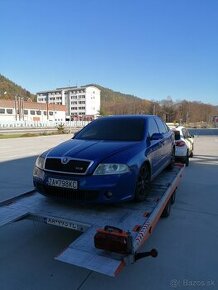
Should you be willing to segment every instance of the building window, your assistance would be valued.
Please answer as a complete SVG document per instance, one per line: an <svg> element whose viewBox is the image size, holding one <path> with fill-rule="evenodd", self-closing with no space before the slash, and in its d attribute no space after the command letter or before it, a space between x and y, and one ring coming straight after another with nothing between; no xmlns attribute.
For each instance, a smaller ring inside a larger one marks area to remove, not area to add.
<svg viewBox="0 0 218 290"><path fill-rule="evenodd" d="M44 115L47 115L47 113L48 112L44 111Z"/></svg>
<svg viewBox="0 0 218 290"><path fill-rule="evenodd" d="M41 111L37 111L37 113L36 111L37 115L41 115Z"/></svg>
<svg viewBox="0 0 218 290"><path fill-rule="evenodd" d="M28 115L28 110L24 110L24 115Z"/></svg>
<svg viewBox="0 0 218 290"><path fill-rule="evenodd" d="M30 110L30 114L33 115L35 115L35 111L34 110Z"/></svg>
<svg viewBox="0 0 218 290"><path fill-rule="evenodd" d="M51 117L53 114L53 112L50 111L49 114Z"/></svg>
<svg viewBox="0 0 218 290"><path fill-rule="evenodd" d="M12 114L13 112L13 110L11 109L6 109L7 114Z"/></svg>
<svg viewBox="0 0 218 290"><path fill-rule="evenodd" d="M5 109L1 108L0 109L0 114L5 114Z"/></svg>

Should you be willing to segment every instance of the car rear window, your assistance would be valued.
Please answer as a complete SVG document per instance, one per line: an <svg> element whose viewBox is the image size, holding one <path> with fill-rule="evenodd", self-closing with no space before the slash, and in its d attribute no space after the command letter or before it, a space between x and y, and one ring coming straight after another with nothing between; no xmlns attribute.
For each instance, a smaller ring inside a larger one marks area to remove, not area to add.
<svg viewBox="0 0 218 290"><path fill-rule="evenodd" d="M145 126L145 120L141 118L135 118L137 119L131 118L109 118L107 119L99 119L93 122L88 125L80 132L76 135L75 139L90 140L102 140L123 141L138 141L142 140L144 136Z"/></svg>
<svg viewBox="0 0 218 290"><path fill-rule="evenodd" d="M180 140L180 131L178 131L174 130L175 138L175 140Z"/></svg>

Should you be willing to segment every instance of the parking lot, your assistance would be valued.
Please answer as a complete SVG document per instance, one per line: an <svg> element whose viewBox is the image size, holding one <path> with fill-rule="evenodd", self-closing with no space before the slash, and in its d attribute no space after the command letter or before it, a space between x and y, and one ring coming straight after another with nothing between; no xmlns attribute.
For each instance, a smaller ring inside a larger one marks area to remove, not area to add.
<svg viewBox="0 0 218 290"><path fill-rule="evenodd" d="M218 277L217 273L218 263L217 247L218 243L218 180L217 176L218 168L218 137L213 136L203 137L195 137L195 146L194 157L190 161L190 165L186 169L177 193L176 201L169 218L160 220L153 234L144 246L144 250L149 250L156 247L160 253L156 259L150 258L143 259L125 268L118 277L112 278L81 268L55 261L54 257L76 238L79 234L67 229L54 227L25 220L8 225L0 229L0 290L24 290L64 289L69 290L80 289L84 290L93 289L151 289L218 289ZM5 139L0 140L0 201L15 196L33 189L32 182L32 170L35 158L41 152L71 137L70 135L60 135L29 138Z"/></svg>

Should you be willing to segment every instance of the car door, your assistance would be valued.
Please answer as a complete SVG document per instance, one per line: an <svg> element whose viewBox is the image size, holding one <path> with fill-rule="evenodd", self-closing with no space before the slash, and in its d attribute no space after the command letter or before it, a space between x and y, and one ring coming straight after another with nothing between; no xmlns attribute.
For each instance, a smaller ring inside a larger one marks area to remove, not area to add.
<svg viewBox="0 0 218 290"><path fill-rule="evenodd" d="M160 132L163 136L163 139L161 140L162 146L162 156L161 165L164 166L168 162L171 157L172 151L172 146L173 142L172 138L172 134L169 129L160 117L156 116L155 119L157 123Z"/></svg>
<svg viewBox="0 0 218 290"><path fill-rule="evenodd" d="M159 169L161 165L161 159L163 158L162 149L162 142L161 144L160 140L152 140L153 133L154 134L160 133L156 122L154 118L155 117L151 117L149 118L148 119L147 127L148 133L148 139L147 156L150 162L152 169L152 175L156 175L155 174Z"/></svg>

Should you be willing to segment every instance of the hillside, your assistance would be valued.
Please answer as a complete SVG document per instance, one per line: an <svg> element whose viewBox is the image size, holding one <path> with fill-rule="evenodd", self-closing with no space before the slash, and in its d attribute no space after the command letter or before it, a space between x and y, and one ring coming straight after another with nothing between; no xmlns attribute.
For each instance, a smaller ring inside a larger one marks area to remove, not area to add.
<svg viewBox="0 0 218 290"><path fill-rule="evenodd" d="M24 97L25 100L29 99L34 100L35 100L35 95L31 94L30 92L18 85L13 82L2 75L0 73L0 98L3 99L14 99L16 95L17 96Z"/></svg>
<svg viewBox="0 0 218 290"><path fill-rule="evenodd" d="M126 94L111 90L111 89L100 86L101 85L93 84L101 90L101 115L123 114L127 114L142 113L147 114L152 113L153 108L153 104L151 101L145 100L135 96L128 94Z"/></svg>
<svg viewBox="0 0 218 290"><path fill-rule="evenodd" d="M96 84L92 84L99 88L101 91L101 107L100 114L103 115L132 114L156 114L162 117L165 121L170 122L176 122L189 123L199 122L212 123L214 116L218 116L218 106L214 106L212 105L199 102L192 102L185 100L178 102L174 102L171 97L167 97L166 99L155 102L147 100L128 94L126 94L112 90ZM36 96L31 93L0 74L0 99L14 99L16 95L23 97L26 101L27 99L36 100Z"/></svg>

